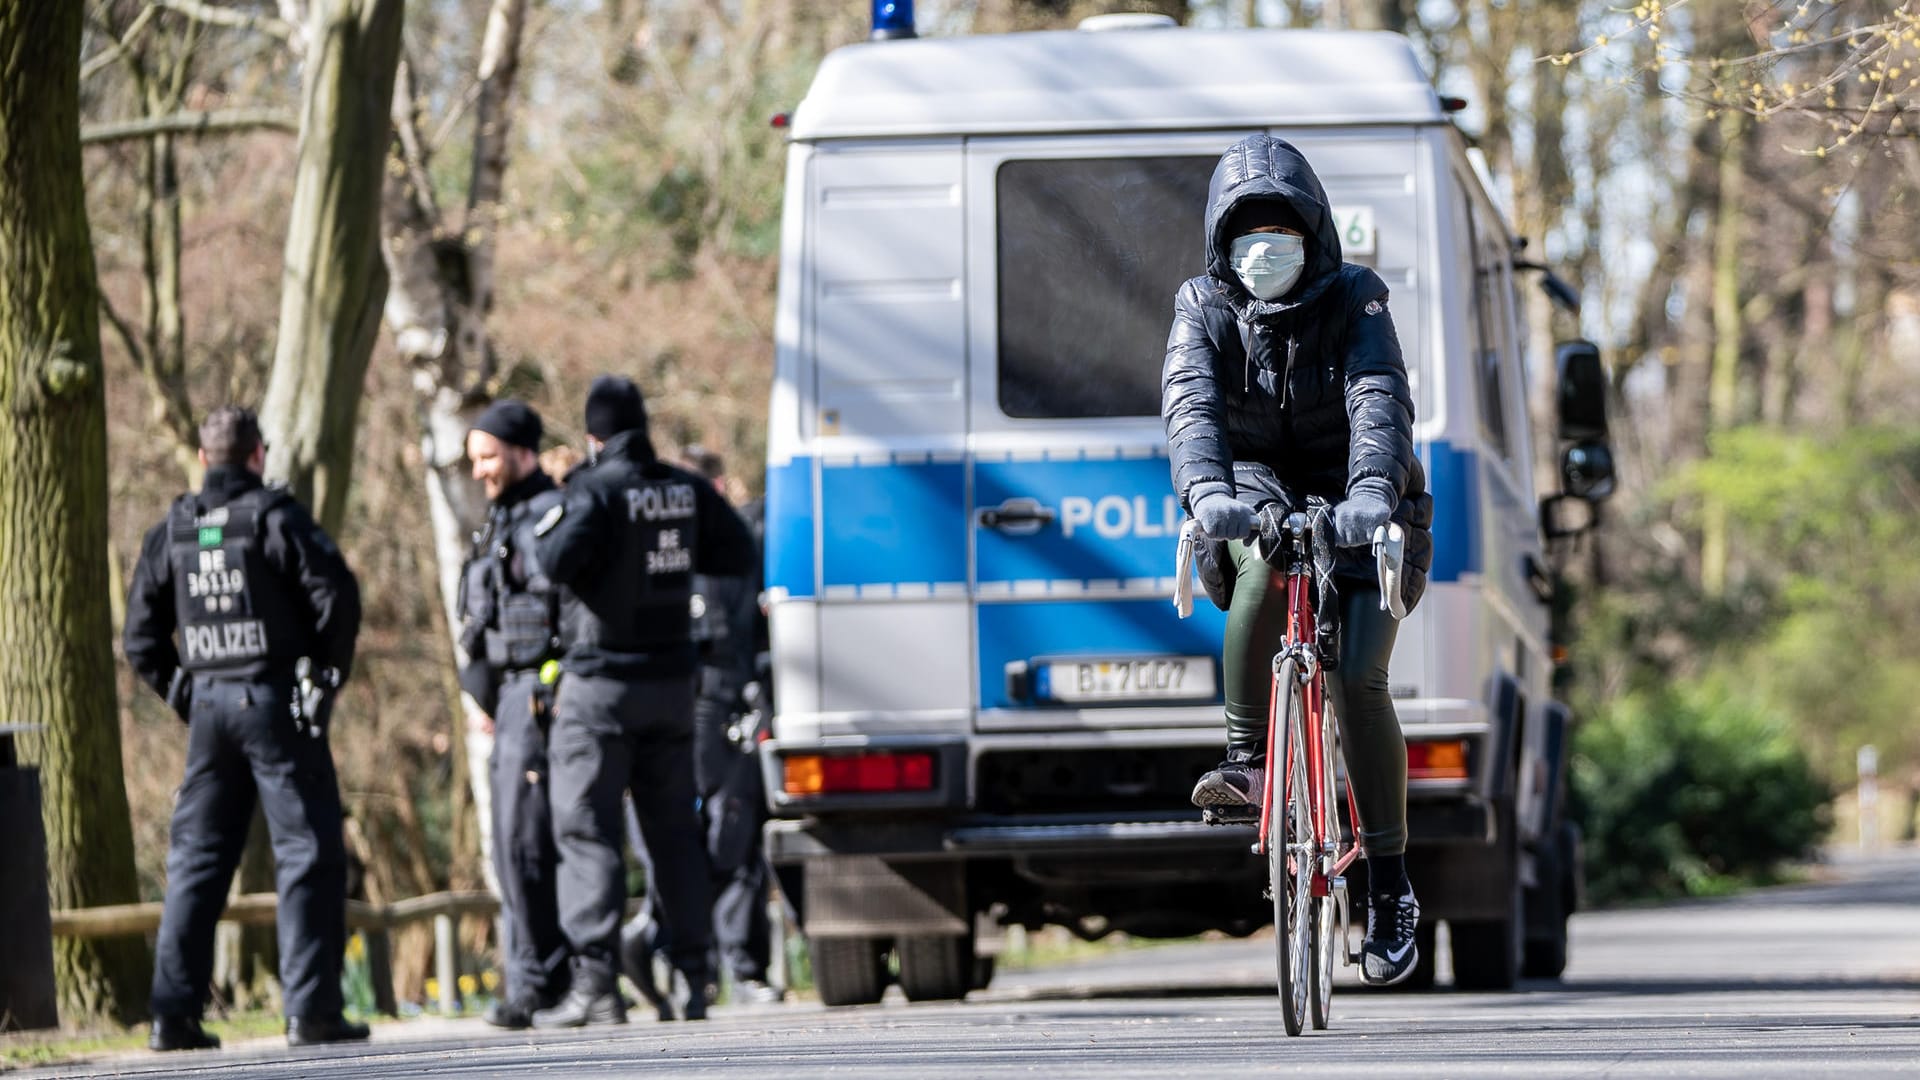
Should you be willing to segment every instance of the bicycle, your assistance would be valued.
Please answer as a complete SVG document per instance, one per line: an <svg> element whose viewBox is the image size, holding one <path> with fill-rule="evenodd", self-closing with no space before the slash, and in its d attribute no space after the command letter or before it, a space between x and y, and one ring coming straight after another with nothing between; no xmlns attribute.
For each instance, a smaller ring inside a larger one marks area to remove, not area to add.
<svg viewBox="0 0 1920 1080"><path fill-rule="evenodd" d="M1331 599L1332 544L1330 504L1310 497L1306 512L1293 512L1280 521L1272 504L1260 511L1255 553L1282 569L1287 598L1287 631L1272 661L1273 676L1268 725L1268 762L1252 852L1268 861L1268 894L1274 905L1278 986L1288 1036L1298 1036L1308 1025L1323 1031L1330 1023L1335 931L1343 964L1359 965L1359 952L1350 949L1350 915L1345 872L1363 853L1358 843L1359 816L1351 788L1347 792L1346 828L1339 819L1336 777L1341 764L1337 724L1324 690L1328 657L1338 655L1315 615L1316 598ZM1398 524L1377 529L1373 543L1384 607L1398 620L1406 615L1399 585L1406 537ZM1191 550L1201 534L1190 520L1181 532L1176 603L1184 617L1191 609ZM1205 817L1211 823L1251 823L1251 816L1227 817L1208 810ZM1284 778L1276 805L1275 776Z"/></svg>

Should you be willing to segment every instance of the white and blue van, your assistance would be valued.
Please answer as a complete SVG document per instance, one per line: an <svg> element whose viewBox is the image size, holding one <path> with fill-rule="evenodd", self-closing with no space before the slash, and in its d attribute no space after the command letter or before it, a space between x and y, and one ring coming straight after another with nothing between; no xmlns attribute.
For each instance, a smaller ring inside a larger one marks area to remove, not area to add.
<svg viewBox="0 0 1920 1080"><path fill-rule="evenodd" d="M1431 588L1402 630L1391 670L1410 755L1410 865L1428 917L1449 922L1458 983L1510 987L1519 973L1558 975L1578 883L1578 835L1562 823L1567 713L1551 700L1546 539L1533 474L1513 239L1409 42L1391 34L1163 28L875 41L832 52L790 120L767 467L766 537L775 716L764 756L770 795L769 853L811 943L816 984L829 1005L876 1001L888 983L890 951L908 998L954 998L986 983L1004 926L1064 925L1085 936L1250 933L1272 920L1248 828L1204 826L1187 796L1224 746L1219 655L1224 616L1204 602L1183 622L1170 601L1182 513L1171 489L1158 385L1176 287L1202 268L1206 186L1219 153L1247 133L1267 130L1296 144L1314 164L1338 212L1345 255L1386 279L1419 410L1415 435L1437 506ZM1597 352L1579 342L1562 349L1564 437L1578 437L1577 497L1608 486ZM1432 981L1433 923L1423 928L1423 980Z"/></svg>

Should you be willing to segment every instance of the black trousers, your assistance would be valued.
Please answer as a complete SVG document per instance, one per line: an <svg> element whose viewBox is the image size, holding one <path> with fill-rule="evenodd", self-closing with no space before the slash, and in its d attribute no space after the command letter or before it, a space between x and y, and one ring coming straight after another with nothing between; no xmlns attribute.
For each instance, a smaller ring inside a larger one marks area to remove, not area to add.
<svg viewBox="0 0 1920 1080"><path fill-rule="evenodd" d="M345 936L346 865L340 795L327 739L295 732L290 712L291 685L284 681L241 682L195 677L186 767L172 816L165 903L158 938L150 1008L157 1017L200 1017L209 996L215 929L259 799L271 834L279 905L277 923L285 1012L292 1018L336 1017L342 1008L341 973Z"/></svg>
<svg viewBox="0 0 1920 1080"><path fill-rule="evenodd" d="M1339 577L1337 584L1341 611L1340 663L1325 684L1339 722L1345 762L1362 823L1361 837L1368 855L1402 855L1407 845L1406 806L1407 780L1406 747L1389 687L1389 664L1399 624L1379 607L1380 593L1376 582ZM1245 542L1235 541L1228 546L1237 568L1223 650L1228 747L1264 755L1272 681L1270 662L1286 632L1287 600L1283 578Z"/></svg>
<svg viewBox="0 0 1920 1080"><path fill-rule="evenodd" d="M549 804L550 773L546 734L534 713L535 692L542 689L534 672L510 673L501 686L494 717L495 727L491 764L494 860L502 898L506 961L506 991L502 996L512 1001L554 1000L565 992L568 982L568 947L559 923L556 892L558 859Z"/></svg>
<svg viewBox="0 0 1920 1080"><path fill-rule="evenodd" d="M622 851L622 791L630 793L653 872L652 888L675 967L688 975L691 986L705 985L711 944L709 864L696 799L692 757L693 677L635 680L568 674L560 682L550 737L552 822L560 857L557 894L561 927L574 954L574 978L596 991L612 990L617 971L619 932L626 896Z"/></svg>
<svg viewBox="0 0 1920 1080"><path fill-rule="evenodd" d="M708 828L708 851L714 874L713 932L722 963L736 981L765 981L770 960L770 929L767 912L770 893L768 868L764 856L763 827L768 818L764 784L757 755L728 749L728 763L719 787L701 801Z"/></svg>

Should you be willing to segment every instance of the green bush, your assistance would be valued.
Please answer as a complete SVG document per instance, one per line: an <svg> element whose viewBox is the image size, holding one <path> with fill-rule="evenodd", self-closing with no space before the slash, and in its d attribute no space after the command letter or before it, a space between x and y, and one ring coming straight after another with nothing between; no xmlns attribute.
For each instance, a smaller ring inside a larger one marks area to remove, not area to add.
<svg viewBox="0 0 1920 1080"><path fill-rule="evenodd" d="M1666 690L1634 692L1603 706L1577 731L1572 766L1573 811L1586 833L1586 872L1590 895L1597 902L1719 893L1748 884L1775 880L1783 863L1808 856L1828 830L1831 795L1792 736L1787 719L1714 684L1686 684Z"/></svg>

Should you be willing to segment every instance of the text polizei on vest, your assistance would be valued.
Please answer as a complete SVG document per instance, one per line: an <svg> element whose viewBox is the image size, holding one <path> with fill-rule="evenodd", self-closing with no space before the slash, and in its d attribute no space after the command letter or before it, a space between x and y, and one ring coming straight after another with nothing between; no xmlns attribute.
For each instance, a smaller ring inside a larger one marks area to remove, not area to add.
<svg viewBox="0 0 1920 1080"><path fill-rule="evenodd" d="M624 494L630 521L637 522L643 519L650 521L673 520L693 517L696 511L696 494L692 485L684 483L630 488L625 489Z"/></svg>
<svg viewBox="0 0 1920 1080"><path fill-rule="evenodd" d="M260 620L255 619L211 624L183 626L181 633L188 663L258 659L268 653L268 642L265 624Z"/></svg>

